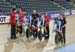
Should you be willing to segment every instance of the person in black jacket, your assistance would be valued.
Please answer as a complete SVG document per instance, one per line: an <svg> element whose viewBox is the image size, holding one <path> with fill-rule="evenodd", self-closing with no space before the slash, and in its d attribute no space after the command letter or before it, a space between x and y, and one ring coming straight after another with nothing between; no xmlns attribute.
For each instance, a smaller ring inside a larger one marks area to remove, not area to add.
<svg viewBox="0 0 75 52"><path fill-rule="evenodd" d="M66 34L65 36L66 30L66 18L64 14L62 14L61 20L62 24L62 28L63 38L63 42L65 45L66 41Z"/></svg>

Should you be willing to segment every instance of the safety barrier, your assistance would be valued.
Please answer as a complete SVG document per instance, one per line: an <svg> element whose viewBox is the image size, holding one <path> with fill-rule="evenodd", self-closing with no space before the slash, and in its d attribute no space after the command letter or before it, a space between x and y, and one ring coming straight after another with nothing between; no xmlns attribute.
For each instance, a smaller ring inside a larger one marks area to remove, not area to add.
<svg viewBox="0 0 75 52"><path fill-rule="evenodd" d="M9 23L10 16L6 16L2 15L1 17L0 15L0 24L3 23L1 24L5 23Z"/></svg>

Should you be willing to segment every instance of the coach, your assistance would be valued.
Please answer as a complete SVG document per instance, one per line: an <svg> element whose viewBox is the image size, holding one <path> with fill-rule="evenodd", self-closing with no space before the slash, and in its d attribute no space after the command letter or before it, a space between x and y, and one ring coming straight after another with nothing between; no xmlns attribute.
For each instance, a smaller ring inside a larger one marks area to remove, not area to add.
<svg viewBox="0 0 75 52"><path fill-rule="evenodd" d="M11 14L10 13L10 18L11 30L11 39L16 39L17 38L16 35L16 8L13 8Z"/></svg>

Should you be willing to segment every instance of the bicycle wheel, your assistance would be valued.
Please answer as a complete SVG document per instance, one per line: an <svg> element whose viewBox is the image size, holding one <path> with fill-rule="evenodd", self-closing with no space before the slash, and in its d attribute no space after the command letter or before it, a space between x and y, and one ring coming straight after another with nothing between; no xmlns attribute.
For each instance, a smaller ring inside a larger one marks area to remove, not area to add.
<svg viewBox="0 0 75 52"><path fill-rule="evenodd" d="M41 42L42 38L42 33L41 29L38 33L38 38Z"/></svg>
<svg viewBox="0 0 75 52"><path fill-rule="evenodd" d="M31 33L29 28L27 29L26 30L26 38L29 38Z"/></svg>
<svg viewBox="0 0 75 52"><path fill-rule="evenodd" d="M19 34L22 34L23 33L23 29L21 24L19 27Z"/></svg>
<svg viewBox="0 0 75 52"><path fill-rule="evenodd" d="M55 44L59 44L60 42L60 37L58 31L55 36Z"/></svg>

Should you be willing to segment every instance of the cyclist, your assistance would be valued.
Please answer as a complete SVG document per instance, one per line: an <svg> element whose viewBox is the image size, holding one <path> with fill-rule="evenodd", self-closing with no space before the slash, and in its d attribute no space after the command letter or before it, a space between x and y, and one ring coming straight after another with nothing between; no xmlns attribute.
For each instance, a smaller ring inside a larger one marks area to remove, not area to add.
<svg viewBox="0 0 75 52"><path fill-rule="evenodd" d="M60 35L61 40L60 38L62 44L63 40L63 36L62 29L62 25L61 18L59 17L57 18L55 18L54 21L54 32L58 32Z"/></svg>
<svg viewBox="0 0 75 52"><path fill-rule="evenodd" d="M24 18L25 24L28 26L25 27L26 31L26 36L28 39L31 34L31 28L32 16L28 15ZM30 35L29 33L30 31ZM26 27L27 27L27 28L26 29Z"/></svg>
<svg viewBox="0 0 75 52"><path fill-rule="evenodd" d="M20 35L23 34L24 28L24 19L25 15L19 7L17 10L16 18L17 24L17 33L18 31Z"/></svg>
<svg viewBox="0 0 75 52"><path fill-rule="evenodd" d="M36 39L38 34L37 33L37 25L39 18L39 16L36 12L36 10L33 10L32 17L32 23L31 23L34 33L33 32L34 39Z"/></svg>

